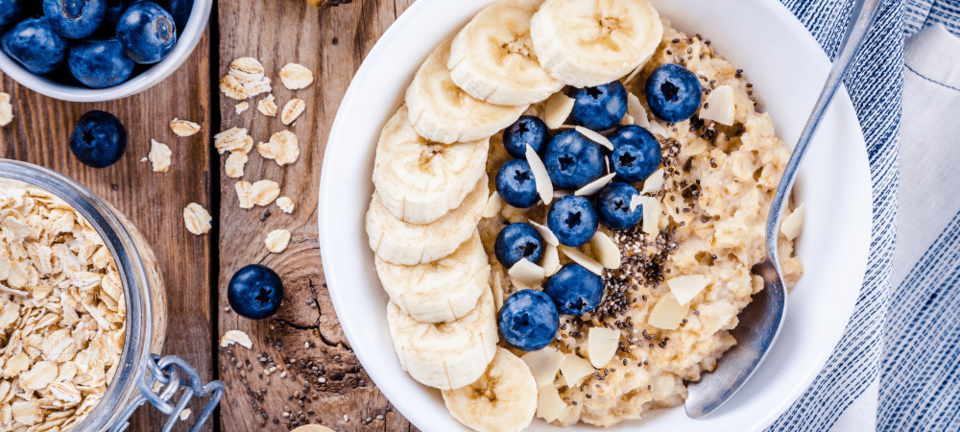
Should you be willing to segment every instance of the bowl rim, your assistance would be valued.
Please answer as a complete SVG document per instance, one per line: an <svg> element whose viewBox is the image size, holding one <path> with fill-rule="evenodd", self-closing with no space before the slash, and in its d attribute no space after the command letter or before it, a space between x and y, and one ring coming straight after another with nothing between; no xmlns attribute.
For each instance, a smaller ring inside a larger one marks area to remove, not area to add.
<svg viewBox="0 0 960 432"><path fill-rule="evenodd" d="M0 70L21 85L46 96L68 102L103 102L119 99L139 93L152 87L165 79L178 69L189 57L201 39L207 27L212 9L213 0L195 0L187 24L178 38L177 44L172 52L163 60L150 66L146 71L118 85L102 89L69 86L57 83L43 76L29 72L0 49Z"/></svg>
<svg viewBox="0 0 960 432"><path fill-rule="evenodd" d="M358 100L359 82L366 82L375 71L373 61L365 61L358 69L342 101L328 138L328 146L322 164L319 197L318 222L322 261L333 305L338 315L355 313L357 305L345 303L345 296L340 290L357 290L358 286L341 284L341 278L350 279L334 266L335 262L342 263L342 259L333 257L337 248L343 246L331 243L342 228L330 226L330 218L326 214L341 205L337 200L342 194L343 190L332 190L330 176L332 161L346 151L357 151L349 146L333 145L350 127L341 115L343 111L356 110L358 106L369 105L369 101ZM848 93L844 86L837 96L829 115L846 128L855 126L855 136L846 136L857 149L858 176L851 179L855 189L866 194L866 198L852 207L859 211L854 219L865 224L857 229L856 238L864 241L853 248L859 254L851 259L850 266L858 274L856 286L849 280L844 281L852 286L844 294L844 322L849 321L865 275L871 227L872 205L869 194L872 189L865 145L861 129ZM422 400L399 392L401 386L393 383L394 379L379 364L383 354L373 348L358 342L362 329L342 325L344 333L361 363L384 394L410 422L425 430L440 430L432 424L438 419L416 404ZM811 358L802 376L791 377L791 385L777 387L785 393L768 410L755 416L745 430L761 430L774 422L810 385L823 368L843 334L843 327L836 332L823 338L831 348ZM783 24L804 50L817 53L815 57L809 59L813 67L825 77L831 64L822 48L797 18L781 3L770 0L756 0L749 3L778 20L776 24ZM431 6L441 2L437 0L421 0L408 8L387 30L366 57L367 60L381 58L388 44L383 43L408 30L409 24ZM654 417L666 409L648 413L645 417ZM802 190L804 181L802 177L796 187ZM636 426L636 422L627 422L620 425ZM785 132L778 126L778 137ZM496 0L482 0L485 5ZM739 2L724 1L719 3L727 4ZM369 262L359 265L369 267Z"/></svg>

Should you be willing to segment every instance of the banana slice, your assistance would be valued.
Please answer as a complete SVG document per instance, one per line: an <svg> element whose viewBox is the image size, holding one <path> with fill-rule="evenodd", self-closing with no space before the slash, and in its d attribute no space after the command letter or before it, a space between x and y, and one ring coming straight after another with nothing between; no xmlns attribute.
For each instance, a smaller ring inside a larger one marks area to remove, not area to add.
<svg viewBox="0 0 960 432"><path fill-rule="evenodd" d="M489 286L490 266L480 238L479 231L474 230L473 236L456 250L453 254L438 261L413 266L393 265L377 257L376 262L377 271L383 286L390 298L403 312L418 321L428 323L451 322L463 317L476 307L478 298Z"/></svg>
<svg viewBox="0 0 960 432"><path fill-rule="evenodd" d="M496 353L498 338L495 311L491 291L487 288L482 295L473 311L459 320L448 323L422 323L403 313L397 305L392 302L388 303L387 314L388 322L395 351L399 358L402 368L416 380L425 385L443 390L448 390L463 387L475 381L482 376Z"/></svg>
<svg viewBox="0 0 960 432"><path fill-rule="evenodd" d="M564 86L548 74L540 65L534 52L530 32L530 20L544 0L502 0L478 13L457 35L452 42L450 58L447 64L452 78L456 85L475 98L499 105L518 106L541 102Z"/></svg>
<svg viewBox="0 0 960 432"><path fill-rule="evenodd" d="M546 0L531 20L531 35L535 51L542 66L547 72L562 83L578 87L596 86L608 83L623 77L648 60L661 42L663 28L658 13L647 0Z"/></svg>
<svg viewBox="0 0 960 432"><path fill-rule="evenodd" d="M384 128L377 146L373 180L382 203L392 214L403 221L415 224L427 224L437 220L454 208L459 206L484 174L489 145L489 138L465 143L443 144L431 143L418 135L408 120L408 109L402 106Z"/></svg>
<svg viewBox="0 0 960 432"><path fill-rule="evenodd" d="M538 392L536 382L529 368L520 358L503 348L497 348L497 353L486 372L478 380L467 386L453 390L443 390L442 396L449 411L458 421L479 432L517 432L529 426L536 412Z"/></svg>
<svg viewBox="0 0 960 432"><path fill-rule="evenodd" d="M414 265L436 261L451 254L470 238L476 228L489 196L488 178L485 174L461 205L436 221L426 225L416 225L402 221L389 212L382 203L378 192L374 193L366 217L366 228L371 248L379 258L390 263L400 265Z"/></svg>
<svg viewBox="0 0 960 432"><path fill-rule="evenodd" d="M443 143L466 142L488 138L516 121L526 109L526 105L517 107L494 105L472 97L457 86L452 79L447 64L450 54L451 42L447 41L437 48L421 66L406 92L405 101L409 111L409 119L418 134L432 141Z"/></svg>

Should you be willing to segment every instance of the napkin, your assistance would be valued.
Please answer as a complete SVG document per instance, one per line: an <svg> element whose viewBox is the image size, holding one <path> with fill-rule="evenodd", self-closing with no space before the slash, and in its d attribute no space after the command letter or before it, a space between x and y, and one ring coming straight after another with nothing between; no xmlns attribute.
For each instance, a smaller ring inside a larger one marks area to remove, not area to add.
<svg viewBox="0 0 960 432"><path fill-rule="evenodd" d="M903 75L903 0L884 0L877 18L845 81L865 137L872 179L873 214L870 253L865 277L854 312L839 343L824 368L805 392L768 430L772 431L855 432L875 430L879 387L879 374L884 343L883 332L887 311L896 230L897 212L898 155ZM781 0L810 31L831 59L836 55L848 22L853 0Z"/></svg>

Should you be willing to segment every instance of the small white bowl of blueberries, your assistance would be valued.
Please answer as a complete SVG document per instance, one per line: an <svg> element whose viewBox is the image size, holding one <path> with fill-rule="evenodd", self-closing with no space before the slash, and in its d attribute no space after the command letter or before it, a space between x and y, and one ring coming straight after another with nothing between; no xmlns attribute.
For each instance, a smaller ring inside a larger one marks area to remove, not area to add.
<svg viewBox="0 0 960 432"><path fill-rule="evenodd" d="M213 0L0 0L0 70L28 88L56 99L79 102L94 102L118 99L141 92L166 78L184 62L198 43L207 25Z"/></svg>

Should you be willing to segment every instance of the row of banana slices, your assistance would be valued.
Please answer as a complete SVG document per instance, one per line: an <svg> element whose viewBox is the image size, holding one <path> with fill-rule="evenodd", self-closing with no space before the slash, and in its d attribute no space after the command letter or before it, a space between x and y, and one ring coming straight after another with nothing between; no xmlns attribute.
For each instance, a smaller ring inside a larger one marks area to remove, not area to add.
<svg viewBox="0 0 960 432"><path fill-rule="evenodd" d="M647 0L502 0L481 11L451 40L443 43L424 61L406 92L405 102L383 128L377 147L373 179L375 190L366 217L366 228L381 282L390 299L387 314L394 347L404 370L420 383L442 390L446 405L456 419L477 431L518 431L529 425L537 408L538 387L529 366L509 351L498 347L497 317L489 282L491 269L477 226L490 195L485 166L492 136L515 122L531 104L541 102L567 86L594 86L617 80L645 63L657 48L663 31L659 16Z"/></svg>

